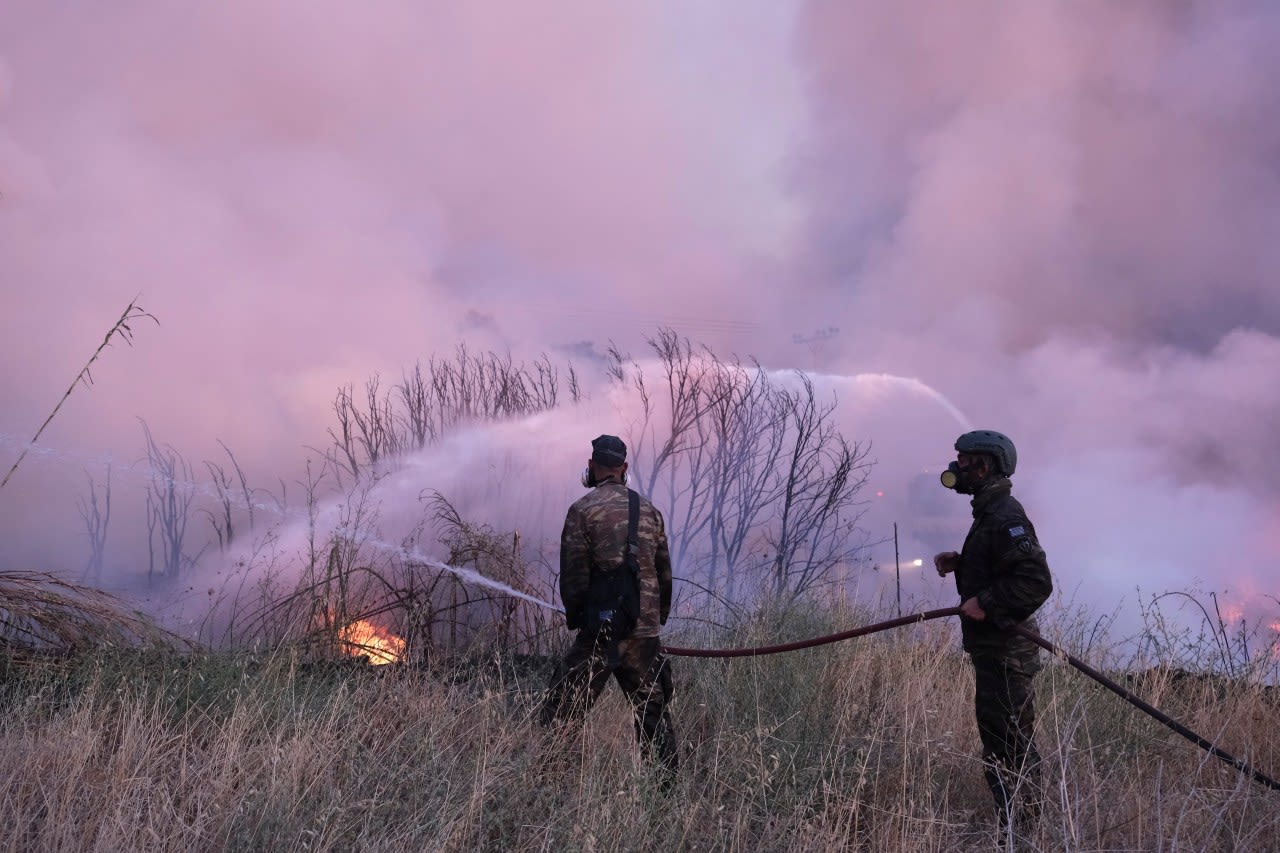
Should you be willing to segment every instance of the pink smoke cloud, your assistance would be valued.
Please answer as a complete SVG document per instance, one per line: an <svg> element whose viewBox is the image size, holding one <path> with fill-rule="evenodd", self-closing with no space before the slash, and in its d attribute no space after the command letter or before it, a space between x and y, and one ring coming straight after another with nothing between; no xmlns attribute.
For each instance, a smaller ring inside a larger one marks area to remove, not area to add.
<svg viewBox="0 0 1280 853"><path fill-rule="evenodd" d="M134 347L114 346L42 438L51 455L31 459L5 492L7 565L79 567L84 550L74 502L107 455L124 467L142 456L140 419L194 461L221 458L224 441L263 486L297 479L307 448L326 444L334 391L378 373L391 384L415 361L466 343L523 357L574 352L586 365L611 342L643 356L643 338L664 324L728 354L829 374L851 436L875 443L882 503L867 518L879 535L896 521L921 553L934 543L913 533L905 485L948 460L958 419L1011 433L1025 459L1016 479L1066 586L1098 584L1100 608L1138 586L1261 579L1280 519L1280 396L1270 378L1280 360L1279 219L1276 12L1257 3L932 4L928 13L869 2L751 2L694 11L669 2L627 8L578 1L493 14L480 7L277 2L182 8L159 2L73 9L9 0L0 31L0 264L6 302L0 333L6 359L3 459L11 460L130 298L161 320L137 325ZM844 376L903 376L941 394L947 405L900 385L876 393ZM1090 513L1106 494L1107 525Z"/></svg>

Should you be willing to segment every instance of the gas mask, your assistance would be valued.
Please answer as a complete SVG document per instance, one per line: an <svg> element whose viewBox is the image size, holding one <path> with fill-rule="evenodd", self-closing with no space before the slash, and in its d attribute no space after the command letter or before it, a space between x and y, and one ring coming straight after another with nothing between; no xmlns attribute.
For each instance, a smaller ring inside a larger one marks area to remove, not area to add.
<svg viewBox="0 0 1280 853"><path fill-rule="evenodd" d="M957 462L953 461L948 466L940 475L940 481L943 486L962 494L975 494L975 484L971 475L974 467L972 464L962 467Z"/></svg>

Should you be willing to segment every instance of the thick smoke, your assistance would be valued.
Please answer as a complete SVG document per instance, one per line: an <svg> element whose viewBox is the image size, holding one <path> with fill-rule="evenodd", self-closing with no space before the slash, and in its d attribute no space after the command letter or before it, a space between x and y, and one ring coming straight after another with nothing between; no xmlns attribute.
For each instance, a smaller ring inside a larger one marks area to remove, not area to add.
<svg viewBox="0 0 1280 853"><path fill-rule="evenodd" d="M390 385L414 362L457 347L573 359L589 375L610 343L643 358L644 338L666 325L726 356L758 357L769 370L811 370L839 404L850 437L871 442L877 463L865 522L879 541L898 523L903 558L926 558L966 524L965 501L925 488L966 426L997 428L1015 437L1023 460L1014 484L1035 518L1063 592L1100 611L1134 607L1141 592L1208 587L1274 616L1267 565L1280 545L1280 288L1280 225L1279 13L1267 2L930 4L928 9L854 0L620 6L576 1L493 14L478 6L273 2L185 8L150 0L102 8L0 0L0 275L5 287L3 456L6 469L131 298L161 321L136 323L134 346L111 346L4 491L4 567L81 571L87 543L76 503L110 466L118 492L109 553L117 573L137 577L143 557L125 528L144 476L141 421L206 475L203 459L230 464L222 441L261 489L296 494L309 448L327 445L334 391L378 373ZM563 455L608 425L553 422ZM526 502L544 478L575 476L558 468L520 476ZM913 594L949 601L947 585L920 576ZM457 485L476 476L459 444Z"/></svg>
<svg viewBox="0 0 1280 853"><path fill-rule="evenodd" d="M1280 15L1266 3L1165 3L933 4L929 13L877 3L817 2L801 9L795 55L805 79L814 132L802 144L797 184L809 211L807 242L796 263L814 285L807 294L810 317L844 316L841 356L848 363L920 377L944 392L979 425L1002 429L1017 438L1023 461L1014 485L1032 510L1058 574L1059 586L1103 611L1154 591L1208 586L1257 603L1280 524L1280 386L1272 380L1280 361L1280 289L1275 288L1280 177L1273 160L1280 138L1276 52Z"/></svg>

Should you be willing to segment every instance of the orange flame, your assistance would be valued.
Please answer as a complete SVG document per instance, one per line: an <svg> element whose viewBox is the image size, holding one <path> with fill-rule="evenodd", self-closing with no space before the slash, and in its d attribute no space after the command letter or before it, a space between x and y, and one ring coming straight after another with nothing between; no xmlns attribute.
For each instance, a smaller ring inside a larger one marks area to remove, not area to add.
<svg viewBox="0 0 1280 853"><path fill-rule="evenodd" d="M405 652L406 643L402 638L382 630L366 620L357 620L344 627L339 633L339 639L346 645L348 654L354 657L366 656L371 665L383 665L399 661Z"/></svg>

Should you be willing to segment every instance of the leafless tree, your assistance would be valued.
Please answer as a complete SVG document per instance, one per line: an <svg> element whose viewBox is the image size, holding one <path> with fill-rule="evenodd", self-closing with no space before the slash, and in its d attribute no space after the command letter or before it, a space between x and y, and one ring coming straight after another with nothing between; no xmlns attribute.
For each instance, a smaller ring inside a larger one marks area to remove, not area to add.
<svg viewBox="0 0 1280 853"><path fill-rule="evenodd" d="M636 487L654 496L666 510L674 563L695 585L733 600L741 593L764 592L791 601L829 579L833 568L853 562L866 539L856 525L861 515L856 497L871 471L865 446L845 440L833 422L835 403L820 404L806 375L796 373L797 389L781 386L757 363L726 362L708 350L698 351L672 331L664 330L649 342L662 368L661 387L652 386L639 363L611 348L610 377L632 381L641 401L640 414L630 433L634 441L631 472Z"/></svg>
<svg viewBox="0 0 1280 853"><path fill-rule="evenodd" d="M786 435L784 412L766 374L756 363L749 367L723 364L716 381L724 388L697 427L705 436L701 451L691 460L690 479L704 484L705 499L690 514L705 520L706 534L705 573L708 588L723 589L731 600L734 596L736 582L749 562L753 531L759 530L779 492L775 472ZM690 528L696 535L701 530L690 518Z"/></svg>
<svg viewBox="0 0 1280 853"><path fill-rule="evenodd" d="M559 373L544 354L531 367L514 363L510 355L493 353L474 354L461 344L450 361L432 356L428 364L431 397L430 401L436 437L463 423L520 417L553 408L558 404Z"/></svg>
<svg viewBox="0 0 1280 853"><path fill-rule="evenodd" d="M104 563L105 547L111 510L111 470L108 465L106 472L106 480L102 490L102 502L99 504L98 487L93 477L86 472L89 489L88 499L78 498L79 512L86 525L90 546L90 556L81 582L100 583Z"/></svg>
<svg viewBox="0 0 1280 853"><path fill-rule="evenodd" d="M870 477L869 449L858 443L849 444L829 420L836 404L818 404L811 381L804 374L797 374L802 387L795 392L780 391L786 416L788 444L781 471L781 494L776 522L766 528L765 536L774 553L772 568L774 594L794 599L826 579L832 568L852 562L866 538L858 535L857 523L863 512L855 497Z"/></svg>
<svg viewBox="0 0 1280 853"><path fill-rule="evenodd" d="M142 422L146 442L149 479L145 497L146 519L148 530L148 581L153 578L157 570L157 546L159 550L159 574L167 578L175 578L187 567L193 564L200 555L188 556L184 550L188 521L195 490L195 482L190 464L171 446L157 444L147 424Z"/></svg>
<svg viewBox="0 0 1280 853"><path fill-rule="evenodd" d="M679 465L683 457L700 449L703 437L697 429L697 424L714 403L713 393L724 394L728 391L712 382L720 365L710 353L695 353L690 343L669 329L664 329L648 341L660 361L665 389L659 388L656 393L665 393L665 408L660 409L641 366L633 360L630 366L632 381L642 403L641 421L633 433L633 458L646 460L644 467L634 463L629 471L640 489L654 492L659 485L660 474ZM661 481L668 491L666 495L670 504L675 504L681 490L689 486L667 476Z"/></svg>
<svg viewBox="0 0 1280 853"><path fill-rule="evenodd" d="M378 376L366 381L364 399L358 400L351 385L340 388L333 405L337 423L329 432L334 444L330 456L347 473L358 478L400 454L427 446L463 424L520 417L554 408L560 403L561 372L544 355L529 365L514 363L510 355L491 353L476 354L459 345L452 358L430 357L425 367L420 361L402 375L401 382L388 391L382 390ZM579 401L581 393L578 378L571 365L567 374L570 401Z"/></svg>
<svg viewBox="0 0 1280 853"><path fill-rule="evenodd" d="M199 510L209 518L217 539L219 550L225 552L231 545L235 537L234 520L236 507L241 504L245 509L249 531L254 529L254 507L252 490L248 487L246 475L231 450L223 442L219 442L232 464L230 473L222 465L206 460L205 464L217 495L218 512L203 508Z"/></svg>
<svg viewBox="0 0 1280 853"><path fill-rule="evenodd" d="M417 362L411 371L404 375L401 382L395 389L401 404L401 419L406 435L405 447L409 450L421 450L437 437L437 428L432 416L433 409L430 382L423 372L421 362Z"/></svg>
<svg viewBox="0 0 1280 853"><path fill-rule="evenodd" d="M380 389L380 378L376 375L365 382L363 402L357 402L351 385L344 385L339 391L333 405L338 424L338 434L331 427L330 432L351 474L358 477L363 468L377 468L380 462L393 458L402 451L402 438L398 430L392 395Z"/></svg>

